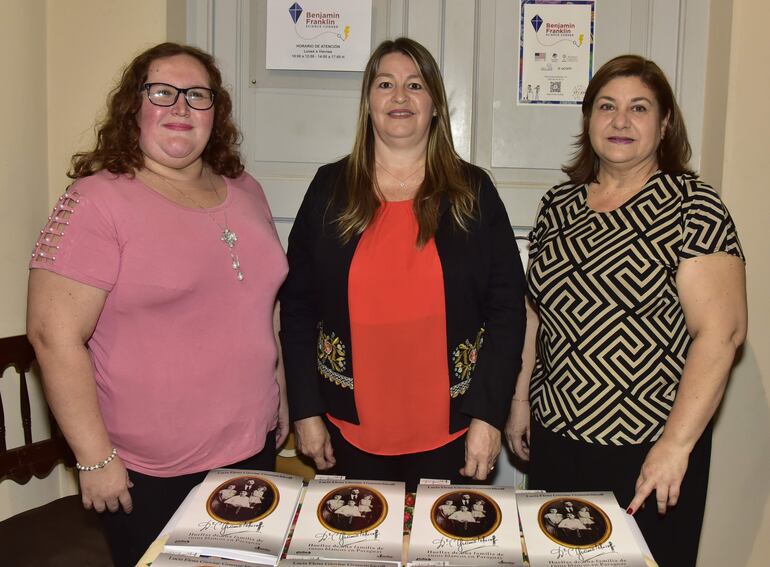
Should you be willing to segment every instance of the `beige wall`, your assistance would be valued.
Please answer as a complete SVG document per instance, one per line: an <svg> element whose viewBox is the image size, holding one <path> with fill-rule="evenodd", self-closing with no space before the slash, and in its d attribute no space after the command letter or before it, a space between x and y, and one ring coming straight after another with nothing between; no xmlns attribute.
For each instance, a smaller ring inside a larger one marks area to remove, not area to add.
<svg viewBox="0 0 770 567"><path fill-rule="evenodd" d="M89 147L92 141L95 118L102 113L107 94L125 64L140 51L167 38L183 40L185 25L184 0L66 0L3 0L0 22L0 59L5 78L15 81L0 90L0 209L2 216L0 230L0 337L24 333L25 325L27 259L51 205L69 182L65 175L72 153ZM75 490L73 475L60 468L43 480L33 479L23 487L9 481L0 482L0 520ZM7 423L20 423L15 394L8 389L11 380L1 380ZM33 424L40 422L35 414L42 413L38 383L33 385ZM20 443L20 432L9 431L9 445ZM33 436L39 439L42 432L34 431Z"/></svg>
<svg viewBox="0 0 770 567"><path fill-rule="evenodd" d="M715 91L709 116L713 128L710 151L716 146L723 146L722 173L722 194L736 222L747 259L749 310L750 315L748 339L735 369L715 430L711 482L699 564L703 567L743 566L764 567L770 555L770 358L770 253L768 249L767 227L770 216L770 189L767 179L769 152L770 108L767 104L770 80L763 54L770 52L770 37L765 29L770 17L770 5L764 0L735 0L728 2L714 0L716 28L711 34L714 41L710 55L709 72L714 71L714 82L710 81L710 91ZM724 107L726 112L719 113L719 81L726 80L727 88ZM719 46L729 28L729 54L720 51ZM729 57L728 76L718 76L725 57ZM723 144L718 123L724 115Z"/></svg>
<svg viewBox="0 0 770 567"><path fill-rule="evenodd" d="M0 211L1 216L0 229L0 291L4 299L0 304L0 337L23 333L25 325L26 260L31 250L41 217L47 206L47 166L46 143L47 138L45 5L43 1L10 0L3 3L3 13L0 19L0 67L6 80L14 81L0 90Z"/></svg>
<svg viewBox="0 0 770 567"><path fill-rule="evenodd" d="M45 0L7 0L3 5L0 20L0 65L6 81L14 81L0 90L0 206L0 293L0 336L10 336L24 333L27 270L26 264L42 220L48 207L46 79L46 59ZM0 519L23 509L30 503L44 503L59 494L58 476L53 474L53 480L43 483L33 481L22 487L9 482L0 482ZM21 423L16 383L10 369L0 383L8 429L7 438L8 446L19 444L22 438L21 431L10 427L10 423ZM41 408L38 402L33 409L33 424L40 423ZM34 430L35 439L42 432Z"/></svg>
<svg viewBox="0 0 770 567"><path fill-rule="evenodd" d="M69 0L65 2L49 0L47 19L48 58L47 62L49 93L47 106L48 117L49 196L53 199L58 197L68 183L66 176L71 155L77 151L88 148L92 142L95 120L103 115L107 95L120 76L123 66L142 50L166 39L167 2L148 0L126 2L118 0Z"/></svg>

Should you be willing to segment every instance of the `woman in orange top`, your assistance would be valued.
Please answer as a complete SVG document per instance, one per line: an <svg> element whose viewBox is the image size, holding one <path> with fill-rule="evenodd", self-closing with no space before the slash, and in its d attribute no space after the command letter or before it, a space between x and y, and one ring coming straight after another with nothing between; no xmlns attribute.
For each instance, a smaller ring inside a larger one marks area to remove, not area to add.
<svg viewBox="0 0 770 567"><path fill-rule="evenodd" d="M372 54L364 74L356 140L351 154L339 162L321 167L308 190L289 238L290 273L281 293L282 333L291 413L294 417L298 449L313 460L317 468L353 478L403 480L413 489L420 477L485 480L500 451L500 437L520 360L524 330L523 273L507 213L488 175L462 160L454 150L445 92L437 64L425 47L405 37L382 43Z"/></svg>

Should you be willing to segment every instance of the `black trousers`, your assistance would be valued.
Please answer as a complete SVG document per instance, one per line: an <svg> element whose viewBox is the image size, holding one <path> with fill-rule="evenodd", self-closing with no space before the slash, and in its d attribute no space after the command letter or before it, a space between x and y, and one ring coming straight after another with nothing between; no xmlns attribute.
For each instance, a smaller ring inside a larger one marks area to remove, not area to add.
<svg viewBox="0 0 770 567"><path fill-rule="evenodd" d="M635 484L643 462L652 444L617 446L607 446L576 441L553 433L532 421L529 478L528 488L550 491L613 491L622 509L628 507L635 493ZM712 428L709 424L691 453L687 471L682 483L678 504L668 510L665 515L658 514L654 491L634 516L654 558L661 567L695 567L707 491L711 448Z"/></svg>
<svg viewBox="0 0 770 567"><path fill-rule="evenodd" d="M408 492L414 492L421 478L442 479L449 480L454 484L478 484L478 481L472 481L458 472L465 465L465 434L447 444L429 451L391 456L376 455L361 450L345 440L338 428L329 421L325 420L330 436L336 464L328 474L343 475L350 479L404 481Z"/></svg>
<svg viewBox="0 0 770 567"><path fill-rule="evenodd" d="M130 491L133 503L133 510L129 515L121 510L114 513L106 512L102 514L103 526L111 551L115 567L134 567L191 490L204 479L208 471L173 477L155 477L128 470L129 478L134 483ZM258 454L226 467L254 470L267 470L271 471L275 469L275 430L267 434L264 448Z"/></svg>

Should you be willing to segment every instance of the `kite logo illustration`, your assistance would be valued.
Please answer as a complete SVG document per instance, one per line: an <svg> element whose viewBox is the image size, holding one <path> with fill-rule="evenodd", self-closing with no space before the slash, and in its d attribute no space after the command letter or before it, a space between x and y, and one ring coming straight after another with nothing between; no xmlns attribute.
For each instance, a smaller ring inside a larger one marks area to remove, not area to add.
<svg viewBox="0 0 770 567"><path fill-rule="evenodd" d="M297 36L304 40L314 40L326 34L332 34L344 42L350 37L350 26L345 24L340 33L339 29L341 26L341 13L334 11L311 11L305 12L302 6L297 1L290 6L288 11L294 23ZM307 37L300 32L298 26L302 26L303 31L312 33L317 30L321 32L313 36ZM299 22L304 13L304 18L302 23Z"/></svg>
<svg viewBox="0 0 770 567"><path fill-rule="evenodd" d="M302 7L298 3L294 3L289 9L290 15L296 25L303 11Z"/></svg>
<svg viewBox="0 0 770 567"><path fill-rule="evenodd" d="M545 34L546 38L564 38L548 44L541 41L538 33L544 22L541 16L535 14L530 21L535 31L537 40L539 44L548 47L555 45L563 41L567 41L578 47L582 46L584 38L584 34L580 33L577 42L573 39L575 35L576 27L575 23L545 23Z"/></svg>
<svg viewBox="0 0 770 567"><path fill-rule="evenodd" d="M532 18L531 23L536 33L538 32L543 23L543 22L542 18L538 15L536 15ZM297 5L296 3L295 6Z"/></svg>

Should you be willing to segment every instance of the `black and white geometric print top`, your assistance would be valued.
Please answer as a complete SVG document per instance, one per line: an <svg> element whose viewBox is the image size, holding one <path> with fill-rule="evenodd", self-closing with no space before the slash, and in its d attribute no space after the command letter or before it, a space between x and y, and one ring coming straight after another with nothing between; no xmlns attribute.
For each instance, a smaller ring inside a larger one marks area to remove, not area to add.
<svg viewBox="0 0 770 567"><path fill-rule="evenodd" d="M537 356L530 389L533 417L549 431L580 441L609 445L629 445L655 441L661 434L674 401L690 343L675 280L679 264L684 259L722 251L745 260L731 216L714 190L693 176L656 173L637 195L612 212L595 212L587 207L587 186L566 184L552 188L545 196L534 228L530 235L530 267L527 275L529 292L537 305L540 321L537 339Z"/></svg>

